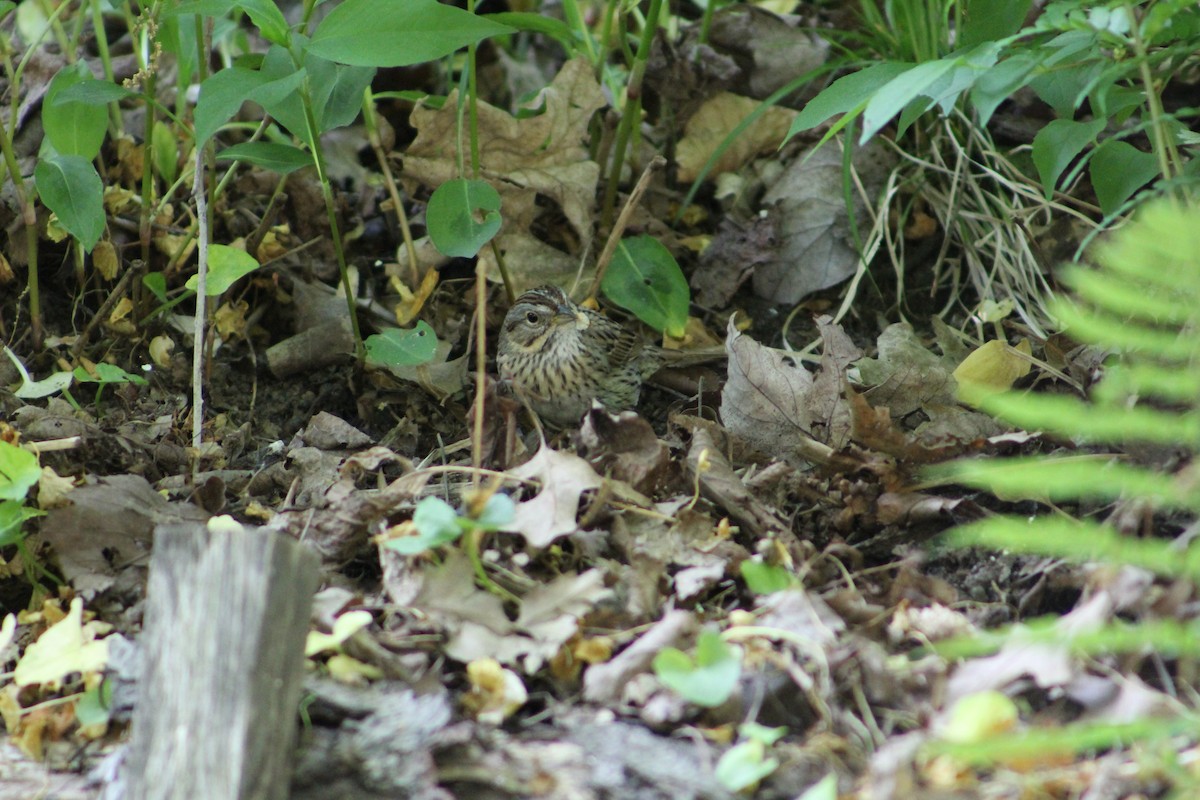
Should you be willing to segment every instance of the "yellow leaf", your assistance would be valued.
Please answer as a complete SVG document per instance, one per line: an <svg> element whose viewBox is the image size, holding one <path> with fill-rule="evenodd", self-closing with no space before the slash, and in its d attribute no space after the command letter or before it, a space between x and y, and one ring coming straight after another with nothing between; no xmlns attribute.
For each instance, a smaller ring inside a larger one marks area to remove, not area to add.
<svg viewBox="0 0 1200 800"><path fill-rule="evenodd" d="M958 385L957 396L960 401L975 406L982 397L1009 389L1015 381L1030 372L1030 362L1028 358L1031 348L1028 340L1023 340L1014 348L999 340L991 340L970 353L958 366L953 373Z"/></svg>
<svg viewBox="0 0 1200 800"><path fill-rule="evenodd" d="M108 646L106 640L93 640L95 628L90 622L86 627L82 622L82 599L76 598L71 603L70 610L66 617L46 630L37 641L29 646L17 664L13 674L15 685L24 686L57 682L70 673L99 671L107 664Z"/></svg>

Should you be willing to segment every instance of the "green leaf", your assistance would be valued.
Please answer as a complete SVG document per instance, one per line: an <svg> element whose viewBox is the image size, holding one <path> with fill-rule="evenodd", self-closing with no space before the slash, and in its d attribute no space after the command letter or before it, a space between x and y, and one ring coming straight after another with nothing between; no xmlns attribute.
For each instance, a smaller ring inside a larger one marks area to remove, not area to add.
<svg viewBox="0 0 1200 800"><path fill-rule="evenodd" d="M879 87L868 102L863 114L863 130L860 137L860 143L868 140L915 99L926 94L929 89L955 67L955 59L946 58L924 63L911 68Z"/></svg>
<svg viewBox="0 0 1200 800"><path fill-rule="evenodd" d="M998 105L1027 83L1031 74L1039 65L1039 61L1035 53L1018 53L1012 57L1000 62L977 78L970 92L970 100L977 113L980 126L986 126Z"/></svg>
<svg viewBox="0 0 1200 800"><path fill-rule="evenodd" d="M482 511L474 521L475 525L484 530L495 531L500 529L512 521L515 516L515 503L509 495L498 492L489 497Z"/></svg>
<svg viewBox="0 0 1200 800"><path fill-rule="evenodd" d="M999 41L1017 33L1021 28L1031 5L1031 0L965 0L964 23L959 33L957 43L960 47L971 47L986 42Z"/></svg>
<svg viewBox="0 0 1200 800"><path fill-rule="evenodd" d="M103 185L90 160L80 155L60 155L38 160L34 175L38 194L45 206L55 213L65 229L77 239L86 252L90 252L104 231L105 215L103 205Z"/></svg>
<svg viewBox="0 0 1200 800"><path fill-rule="evenodd" d="M224 293L238 280L252 272L260 266L256 259L244 250L221 244L209 245L208 258L208 271L206 285L206 294L211 297ZM198 291L199 275L192 275L186 283L186 287L194 291Z"/></svg>
<svg viewBox="0 0 1200 800"><path fill-rule="evenodd" d="M664 648L654 657L653 668L658 678L666 685L690 702L707 707L714 707L726 701L732 693L740 677L741 665L739 654L725 643L718 634L711 631L703 631L698 638L695 660L675 648Z"/></svg>
<svg viewBox="0 0 1200 800"><path fill-rule="evenodd" d="M361 109L363 91L369 84L375 73L374 69L338 64L309 52L305 56L302 68L298 71L285 47L273 46L264 57L261 67L263 86L255 91L251 99L258 103L291 133L305 143L309 143L308 123L305 114L300 89L306 78L310 90L313 114L319 134L347 124L357 116Z"/></svg>
<svg viewBox="0 0 1200 800"><path fill-rule="evenodd" d="M151 158L155 170L165 185L169 186L174 183L177 174L179 151L179 143L172 128L165 124L160 123L153 126L151 137Z"/></svg>
<svg viewBox="0 0 1200 800"><path fill-rule="evenodd" d="M571 28L563 21L556 18L537 13L525 12L502 12L488 15L487 20L510 26L514 29L542 34L558 42L568 52L573 52L577 40Z"/></svg>
<svg viewBox="0 0 1200 800"><path fill-rule="evenodd" d="M289 40L290 28L278 6L273 0L236 0L236 5L243 9L265 39L272 43L286 46Z"/></svg>
<svg viewBox="0 0 1200 800"><path fill-rule="evenodd" d="M312 156L305 151L293 146L279 143L258 141L239 144L225 149L216 155L216 160L241 160L264 168L281 175L286 175L296 170L313 164Z"/></svg>
<svg viewBox="0 0 1200 800"><path fill-rule="evenodd" d="M464 528L455 509L438 497L426 497L418 504L413 517L413 522L417 532L416 536L403 537L388 540L385 544L387 548L405 555L417 554L426 550L453 542L463 533Z"/></svg>
<svg viewBox="0 0 1200 800"><path fill-rule="evenodd" d="M800 796L797 800L837 800L838 796L838 790L837 777L835 773L830 773L820 781L813 785Z"/></svg>
<svg viewBox="0 0 1200 800"><path fill-rule="evenodd" d="M81 61L74 65L61 68L51 81L42 105L42 120L46 137L58 154L83 157L88 162L97 156L107 131L107 111L103 106L79 101L58 101L58 95L70 87L84 81L95 82L94 76Z"/></svg>
<svg viewBox="0 0 1200 800"><path fill-rule="evenodd" d="M14 396L22 400L37 399L63 391L68 388L73 381L73 374L68 371L57 372L40 381L34 381L24 366L10 348L3 346L4 353L11 361L21 377L21 383L13 392Z"/></svg>
<svg viewBox="0 0 1200 800"><path fill-rule="evenodd" d="M1041 179L1044 192L1047 199L1051 196L1059 178L1071 162L1103 130L1107 123L1106 119L1098 119L1090 122L1076 122L1072 120L1054 120L1048 123L1035 135L1032 147L1032 157Z"/></svg>
<svg viewBox="0 0 1200 800"><path fill-rule="evenodd" d="M428 232L433 243L442 254L452 257L473 257L498 231L502 224L500 195L489 183L480 180L454 179L444 183L435 190L429 201L426 212Z"/></svg>
<svg viewBox="0 0 1200 800"><path fill-rule="evenodd" d="M741 562L740 570L747 587L754 593L760 595L771 594L797 585L797 581L793 574L783 567L769 564L758 560L747 559Z"/></svg>
<svg viewBox="0 0 1200 800"><path fill-rule="evenodd" d="M439 59L481 39L514 32L514 28L433 0L347 0L334 8L318 26L308 46L309 52L335 62L360 66L383 67L407 66Z"/></svg>
<svg viewBox="0 0 1200 800"><path fill-rule="evenodd" d="M93 375L82 366L76 368L73 373L76 380L81 383L116 384L132 383L138 385L147 385L147 380L143 377L126 371L118 366L104 362L97 362L94 367L95 375Z"/></svg>
<svg viewBox="0 0 1200 800"><path fill-rule="evenodd" d="M0 502L0 547L8 546L19 543L24 538L21 528L26 520L43 515L43 512L25 505L22 501L14 500Z"/></svg>
<svg viewBox="0 0 1200 800"><path fill-rule="evenodd" d="M918 110L911 107L922 98L928 98L941 108L943 115L948 115L963 93L994 66L1001 51L1001 45L989 41L939 60L926 62L910 69L887 82L872 96L863 113L863 130L859 141L864 143L901 111L911 109L902 123L910 123Z"/></svg>
<svg viewBox="0 0 1200 800"><path fill-rule="evenodd" d="M1103 211L1107 215L1114 213L1139 189L1160 174L1158 161L1153 154L1141 151L1125 141L1107 140L1097 148L1089 165L1089 172L1096 195Z"/></svg>
<svg viewBox="0 0 1200 800"><path fill-rule="evenodd" d="M213 74L201 84L194 114L195 136L196 146L201 146L237 113L252 92L262 84L262 77L259 72L239 67L229 67Z"/></svg>
<svg viewBox="0 0 1200 800"><path fill-rule="evenodd" d="M861 109L878 92L880 87L912 68L914 64L903 62L883 62L838 79L807 103L792 123L785 139L785 143L798 133L816 127L835 115Z"/></svg>
<svg viewBox="0 0 1200 800"><path fill-rule="evenodd" d="M438 342L433 329L425 321L419 321L411 330L389 329L380 334L370 335L365 341L367 362L379 367L414 366L427 363L434 357Z"/></svg>
<svg viewBox="0 0 1200 800"><path fill-rule="evenodd" d="M102 106L131 97L136 97L138 94L106 80L99 80L91 77L89 73L87 78L66 86L50 101L54 106L77 104L96 106Z"/></svg>
<svg viewBox="0 0 1200 800"><path fill-rule="evenodd" d="M987 490L1002 498L1019 499L1047 499L1054 502L1072 500L1109 501L1127 497L1182 509L1200 507L1200 501L1188 487L1167 474L1121 462L1114 456L1042 457L1033 456L990 459L965 459L929 468L928 476Z"/></svg>
<svg viewBox="0 0 1200 800"><path fill-rule="evenodd" d="M41 469L36 456L25 449L4 441L0 441L0 500L10 500L23 501L31 488L37 484L41 474Z"/></svg>
<svg viewBox="0 0 1200 800"><path fill-rule="evenodd" d="M1063 67L1045 71L1030 81L1030 86L1042 100L1051 106L1061 121L1068 121L1073 115L1086 95L1087 90L1104 69L1104 64L1089 60L1081 64ZM1088 36L1087 41L1094 46L1094 37ZM1052 65L1044 60L1041 66L1048 67Z"/></svg>
<svg viewBox="0 0 1200 800"><path fill-rule="evenodd" d="M743 742L731 748L722 755L714 769L714 776L718 782L731 792L738 792L753 787L776 770L779 765L778 759L766 757L763 743L753 740Z"/></svg>
<svg viewBox="0 0 1200 800"><path fill-rule="evenodd" d="M106 680L86 691L76 702L75 716L80 725L85 726L104 724L110 719L111 699L113 682Z"/></svg>
<svg viewBox="0 0 1200 800"><path fill-rule="evenodd" d="M166 283L166 278L164 273L160 272L152 272L144 275L142 279L143 286L149 290L160 302L167 302Z"/></svg>
<svg viewBox="0 0 1200 800"><path fill-rule="evenodd" d="M604 294L617 305L633 313L649 326L675 337L683 336L687 321L690 302L690 291L686 279L670 251L653 237L643 235L623 240L619 243L601 285Z"/></svg>

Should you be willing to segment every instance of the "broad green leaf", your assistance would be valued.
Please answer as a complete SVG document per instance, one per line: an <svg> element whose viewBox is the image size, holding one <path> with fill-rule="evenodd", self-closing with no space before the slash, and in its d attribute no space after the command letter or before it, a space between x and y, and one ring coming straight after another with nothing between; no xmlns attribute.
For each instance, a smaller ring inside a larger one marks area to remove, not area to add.
<svg viewBox="0 0 1200 800"><path fill-rule="evenodd" d="M76 368L73 373L76 380L81 383L117 384L130 383L138 385L146 385L147 381L144 377L130 373L118 366L104 362L97 362L94 367L95 375L93 375L81 366Z"/></svg>
<svg viewBox="0 0 1200 800"><path fill-rule="evenodd" d="M454 179L444 183L435 190L429 201L426 212L428 232L433 243L442 254L452 257L473 257L500 229L502 222L500 213L501 201L499 193L487 182L479 180Z"/></svg>
<svg viewBox="0 0 1200 800"><path fill-rule="evenodd" d="M253 91L261 85L262 77L259 72L239 67L229 67L213 74L202 83L194 113L195 136L197 147L201 146L235 115Z"/></svg>
<svg viewBox="0 0 1200 800"><path fill-rule="evenodd" d="M370 83L375 73L375 69L338 64L309 52L305 56L302 69L297 71L289 53L282 47L272 46L262 62L261 72L264 85L251 98L260 104L289 131L303 142L309 143L308 127L300 90L306 84L311 94L312 110L318 134L346 125L355 119L361 109L363 91Z"/></svg>
<svg viewBox="0 0 1200 800"><path fill-rule="evenodd" d="M41 511L26 505L23 501L13 500L0 501L0 547L4 547L22 542L23 537L22 527L25 521L43 515Z"/></svg>
<svg viewBox="0 0 1200 800"><path fill-rule="evenodd" d="M266 40L275 44L284 45L288 44L290 28L278 6L273 0L236 0L236 5L244 10L259 31Z"/></svg>
<svg viewBox="0 0 1200 800"><path fill-rule="evenodd" d="M74 65L61 68L51 81L43 102L42 119L46 137L57 152L63 155L78 156L90 162L97 156L107 131L107 111L103 106L79 101L58 102L58 95L69 87L84 81L96 82L91 73L81 61Z"/></svg>
<svg viewBox="0 0 1200 800"><path fill-rule="evenodd" d="M41 469L36 455L22 448L4 441L0 441L0 500L12 500L23 501L31 488L36 485L40 477Z"/></svg>
<svg viewBox="0 0 1200 800"><path fill-rule="evenodd" d="M2 0L0 3L0 21L16 8L16 3L12 2L12 0Z"/></svg>
<svg viewBox="0 0 1200 800"><path fill-rule="evenodd" d="M480 528L490 531L495 531L514 520L516 505L510 496L500 492L496 492L489 498L478 518L474 520L474 524Z"/></svg>
<svg viewBox="0 0 1200 800"><path fill-rule="evenodd" d="M653 237L645 235L621 240L601 284L604 294L617 305L633 313L649 326L675 337L682 337L686 326L690 302L690 293L687 281L670 251Z"/></svg>
<svg viewBox="0 0 1200 800"><path fill-rule="evenodd" d="M767 757L763 743L753 740L743 742L725 751L714 768L714 776L721 785L732 792L739 792L752 788L778 768L779 764L777 759Z"/></svg>
<svg viewBox="0 0 1200 800"><path fill-rule="evenodd" d="M413 522L417 532L416 536L403 537L387 540L384 547L406 555L416 554L426 550L453 542L463 533L464 529L454 508L438 497L426 497L418 504L413 517Z"/></svg>
<svg viewBox="0 0 1200 800"><path fill-rule="evenodd" d="M217 296L228 290L234 283L260 266L256 259L244 250L220 244L209 245L208 258L208 271L206 283L206 295ZM198 291L199 275L192 275L186 283L186 287L194 291Z"/></svg>
<svg viewBox="0 0 1200 800"><path fill-rule="evenodd" d="M879 88L868 102L863 114L863 130L860 136L860 144L868 140L915 99L927 93L930 88L955 67L955 58L944 58L915 66L894 78Z"/></svg>
<svg viewBox="0 0 1200 800"><path fill-rule="evenodd" d="M110 720L113 681L106 680L87 690L75 703L75 717L81 726L102 725Z"/></svg>
<svg viewBox="0 0 1200 800"><path fill-rule="evenodd" d="M859 110L885 85L915 65L904 62L883 62L838 79L807 103L792 123L785 139L785 143L798 133L816 127L835 115Z"/></svg>
<svg viewBox="0 0 1200 800"><path fill-rule="evenodd" d="M515 29L541 34L555 40L567 51L571 52L575 46L577 39L571 28L562 20L542 14L527 12L502 12L488 15L487 20L510 26Z"/></svg>
<svg viewBox="0 0 1200 800"><path fill-rule="evenodd" d="M382 333L369 336L365 341L367 362L382 367L407 366L414 366L427 363L434 357L438 342L433 329L425 321L419 321L411 330L390 329Z"/></svg>
<svg viewBox="0 0 1200 800"><path fill-rule="evenodd" d="M152 272L144 275L142 279L143 286L147 288L160 302L167 302L166 281L165 273L159 272Z"/></svg>
<svg viewBox="0 0 1200 800"><path fill-rule="evenodd" d="M55 106L76 104L104 106L109 103L136 96L138 94L106 80L99 80L91 77L89 72L88 77L64 87L50 102Z"/></svg>
<svg viewBox="0 0 1200 800"><path fill-rule="evenodd" d="M986 126L996 108L1005 100L1027 83L1039 63L1037 56L1033 53L1019 53L1001 62L978 77L971 89L970 100L978 115L979 125Z"/></svg>
<svg viewBox="0 0 1200 800"><path fill-rule="evenodd" d="M407 66L439 59L482 39L514 32L514 28L434 0L347 0L334 8L318 26L309 44L309 53L343 64L373 67Z"/></svg>
<svg viewBox="0 0 1200 800"><path fill-rule="evenodd" d="M715 707L729 698L737 684L741 669L740 655L737 651L726 644L716 632L703 631L698 638L695 659L674 648L665 648L658 653L653 662L654 671L662 682L690 702L707 707Z"/></svg>
<svg viewBox="0 0 1200 800"><path fill-rule="evenodd" d="M1105 68L1103 64L1089 60L1077 65L1067 66L1045 71L1033 78L1029 84L1039 97L1053 108L1057 116L1066 121L1073 117L1075 110L1086 96L1088 89ZM1041 66L1050 67L1044 60Z"/></svg>
<svg viewBox="0 0 1200 800"><path fill-rule="evenodd" d="M1103 211L1107 215L1114 213L1139 189L1160 174L1158 161L1152 153L1140 151L1128 142L1110 139L1101 144L1096 150L1089 165L1089 172L1096 195Z"/></svg>
<svg viewBox="0 0 1200 800"><path fill-rule="evenodd" d="M192 14L203 16L216 17L228 15L237 5L236 0L192 0L167 9L165 13L169 15Z"/></svg>
<svg viewBox="0 0 1200 800"><path fill-rule="evenodd" d="M103 205L103 185L90 160L80 155L64 155L60 154L38 161L34 174L38 194L45 206L55 213L63 226L80 244L89 253L104 232L105 216Z"/></svg>
<svg viewBox="0 0 1200 800"><path fill-rule="evenodd" d="M189 85L195 81L198 62L197 26L201 24L201 19L197 14L178 13L178 7L166 9L160 18L157 41L161 43L164 51L174 56L178 72L177 85ZM214 30L214 43L218 39Z"/></svg>
<svg viewBox="0 0 1200 800"><path fill-rule="evenodd" d="M1088 122L1078 122L1063 119L1050 121L1034 137L1032 148L1032 158L1039 174L1046 197L1051 196L1059 178L1074 158L1088 146L1105 127L1108 122L1104 119L1099 119Z"/></svg>
<svg viewBox="0 0 1200 800"><path fill-rule="evenodd" d="M281 175L286 175L296 170L313 164L312 156L303 150L293 146L279 143L258 141L244 143L232 146L223 150L215 156L217 160L241 160L264 168Z"/></svg>
<svg viewBox="0 0 1200 800"><path fill-rule="evenodd" d="M10 348L3 346L5 355L9 358L21 377L21 384L12 392L17 398L25 400L42 398L62 391L68 388L74 379L72 373L68 371L57 372L40 381L34 381L24 366Z"/></svg>
<svg viewBox="0 0 1200 800"><path fill-rule="evenodd" d="M964 23L958 35L957 45L961 47L972 47L980 43L999 41L1017 33L1021 28L1031 5L1031 0L966 0L963 17Z"/></svg>
<svg viewBox="0 0 1200 800"><path fill-rule="evenodd" d="M160 123L153 126L151 138L151 156L154 169L165 185L169 186L174 183L178 171L179 144L174 130L168 125Z"/></svg>
<svg viewBox="0 0 1200 800"><path fill-rule="evenodd" d="M795 586L798 582L794 575L782 566L768 564L762 561L748 559L741 562L740 569L743 579L748 587L753 593L761 595L771 594Z"/></svg>

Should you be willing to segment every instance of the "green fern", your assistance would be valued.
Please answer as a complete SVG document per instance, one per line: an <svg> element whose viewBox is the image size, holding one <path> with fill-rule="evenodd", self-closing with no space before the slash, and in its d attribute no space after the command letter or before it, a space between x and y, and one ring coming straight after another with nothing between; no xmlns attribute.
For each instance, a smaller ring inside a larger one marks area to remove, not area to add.
<svg viewBox="0 0 1200 800"><path fill-rule="evenodd" d="M1062 435L1081 443L1119 450L1140 444L1170 445L1192 457L1173 474L1111 454L963 460L930 470L932 476L988 491L1007 499L1023 498L1048 502L1135 502L1152 511L1171 513L1174 522L1194 520L1200 507L1200 345L1200 211L1165 203L1151 206L1096 251L1097 267L1071 266L1062 277L1077 299L1055 303L1055 313L1073 339L1118 353L1086 400L1062 395L1010 392L980 400L981 408L1016 426ZM1062 512L1036 517L997 516L951 530L944 539L952 546L976 547L1143 568L1171 581L1185 580L1200 588L1200 546L1182 547L1166 538L1129 537L1104 521L1076 519ZM1068 636L1053 620L1038 620L935 647L944 658L961 658L994 651L1014 639L1065 646L1078 655L1156 652L1167 658L1193 659L1200 655L1200 627L1193 621L1148 620L1135 624L1116 622ZM1137 741L1166 743L1168 736L1200 729L1200 716L1191 713L1174 719L1149 719L1114 727L1085 722L1039 732L1038 747L1073 753ZM1003 736L968 748L943 743L930 752L950 752L969 761L999 759L1007 744L1023 748L1030 743Z"/></svg>
<svg viewBox="0 0 1200 800"><path fill-rule="evenodd" d="M1061 277L1079 299L1055 303L1056 314L1072 339L1121 353L1086 400L1062 395L1011 392L980 399L980 408L1016 426L1063 435L1081 443L1118 447L1138 443L1177 446L1194 455L1200 446L1200 212L1165 203L1151 207L1097 250L1098 269L1070 266ZM1197 474L1191 466L1174 475L1123 462L1114 457L1055 457L961 461L934 470L936 476L1003 495L1056 500L1140 500L1156 510L1200 512L1200 493L1196 489ZM992 531L1004 530L1002 547L1014 547L1012 525L998 520L969 525L952 532L952 541L987 545ZM1030 552L1040 552L1044 543L1036 529L1043 521L1028 523ZM1180 552L1165 542L1161 544L1178 561ZM1092 556L1086 547L1080 547L1080 558Z"/></svg>

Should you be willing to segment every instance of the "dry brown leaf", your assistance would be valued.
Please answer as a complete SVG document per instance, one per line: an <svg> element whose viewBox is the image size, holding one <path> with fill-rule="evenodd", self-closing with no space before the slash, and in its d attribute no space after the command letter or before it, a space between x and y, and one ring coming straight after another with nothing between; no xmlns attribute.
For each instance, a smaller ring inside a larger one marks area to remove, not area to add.
<svg viewBox="0 0 1200 800"><path fill-rule="evenodd" d="M762 205L776 222L778 245L773 258L756 269L753 282L755 294L774 303L794 304L811 293L833 286L854 274L859 265L843 191L842 152L831 142L811 153L797 159L763 197ZM873 201L883 185L895 156L875 141L855 150L853 161L867 195ZM854 213L861 236L872 226L866 204L855 193Z"/></svg>
<svg viewBox="0 0 1200 800"><path fill-rule="evenodd" d="M785 352L764 346L738 331L730 320L726 342L728 357L728 378L722 390L721 418L727 428L764 453L789 457L788 444L800 436L811 436L813 419L804 399L812 389L815 378L795 357Z"/></svg>
<svg viewBox="0 0 1200 800"><path fill-rule="evenodd" d="M686 182L693 181L716 149L734 128L762 105L759 101L727 92L722 92L704 102L686 123L684 136L677 145L678 180ZM797 111L772 106L756 122L738 136L718 158L709 174L734 171L756 156L775 151L783 140Z"/></svg>
<svg viewBox="0 0 1200 800"><path fill-rule="evenodd" d="M572 533L578 528L576 518L584 491L600 488L602 480L585 460L573 454L555 451L544 445L534 457L524 464L510 471L513 477L524 480L536 480L543 487L533 499L518 503L514 519L504 530L522 534L531 548L541 549L550 545L555 539Z"/></svg>
<svg viewBox="0 0 1200 800"><path fill-rule="evenodd" d="M521 119L486 103L478 103L481 176L502 195L503 235L511 231L528 231L544 210L538 199L553 201L570 224L583 250L591 240L599 165L590 159L585 143L592 114L606 104L588 61L581 58L566 62L552 83L535 97L533 107L545 106L541 114ZM404 176L434 188L459 175L456 128L458 123L456 90L439 110L417 107L410 118L417 135L404 157Z"/></svg>

